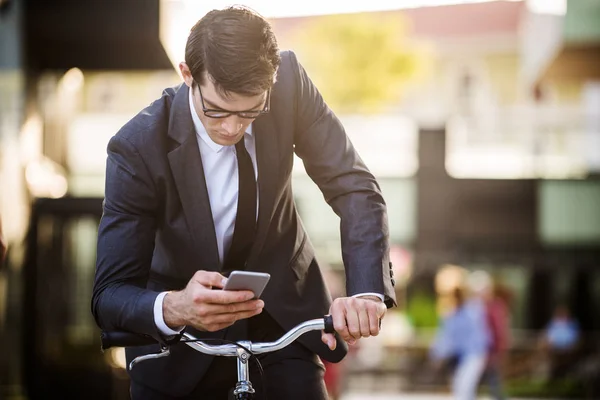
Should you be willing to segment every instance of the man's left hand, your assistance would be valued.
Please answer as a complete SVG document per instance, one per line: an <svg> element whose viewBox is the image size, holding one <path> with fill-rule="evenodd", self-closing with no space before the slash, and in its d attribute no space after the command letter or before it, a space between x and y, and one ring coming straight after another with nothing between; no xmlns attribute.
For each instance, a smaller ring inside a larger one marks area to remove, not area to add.
<svg viewBox="0 0 600 400"><path fill-rule="evenodd" d="M334 300L330 308L329 312L333 319L335 331L349 344L353 346L360 337L378 336L380 329L380 321L385 315L387 308L380 298L370 295L358 297L341 297ZM336 340L334 334L327 334L322 332L322 341L333 351L336 346Z"/></svg>

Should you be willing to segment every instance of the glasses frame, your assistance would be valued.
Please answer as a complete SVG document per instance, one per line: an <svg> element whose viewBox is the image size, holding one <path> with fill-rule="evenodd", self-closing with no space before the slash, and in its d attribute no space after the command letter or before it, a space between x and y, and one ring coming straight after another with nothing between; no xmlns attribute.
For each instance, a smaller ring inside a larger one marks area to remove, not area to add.
<svg viewBox="0 0 600 400"><path fill-rule="evenodd" d="M210 109L206 107L203 96L201 90L200 85L197 84L201 102L202 110L205 116L216 119L221 119L226 118L232 115L236 115L241 118L248 119L254 119L262 115L267 114L270 110L270 100L271 88L267 92L267 98L264 106L262 110L253 110L233 111L218 109Z"/></svg>

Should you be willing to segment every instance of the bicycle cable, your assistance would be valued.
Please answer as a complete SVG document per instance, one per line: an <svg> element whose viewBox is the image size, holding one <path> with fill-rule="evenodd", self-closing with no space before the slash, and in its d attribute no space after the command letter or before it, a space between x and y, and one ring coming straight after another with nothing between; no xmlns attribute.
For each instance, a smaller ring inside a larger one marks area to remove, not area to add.
<svg viewBox="0 0 600 400"><path fill-rule="evenodd" d="M264 400L268 400L266 390L266 384L263 367L259 360L257 355L252 352L251 350L237 342L225 339L208 338L204 339L186 339L182 338L179 342L216 342L220 344L231 344L243 349L249 354L251 359L254 359L258 369L262 384L262 391L264 396ZM250 370L247 372L250 373Z"/></svg>

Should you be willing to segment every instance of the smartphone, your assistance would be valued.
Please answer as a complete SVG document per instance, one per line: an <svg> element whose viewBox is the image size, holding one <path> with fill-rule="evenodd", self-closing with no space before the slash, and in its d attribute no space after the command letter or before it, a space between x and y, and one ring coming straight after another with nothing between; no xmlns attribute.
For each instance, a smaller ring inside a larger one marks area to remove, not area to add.
<svg viewBox="0 0 600 400"><path fill-rule="evenodd" d="M261 295L270 278L270 274L259 272L235 270L231 272L223 289L224 290L251 290L255 295L254 299L258 299Z"/></svg>

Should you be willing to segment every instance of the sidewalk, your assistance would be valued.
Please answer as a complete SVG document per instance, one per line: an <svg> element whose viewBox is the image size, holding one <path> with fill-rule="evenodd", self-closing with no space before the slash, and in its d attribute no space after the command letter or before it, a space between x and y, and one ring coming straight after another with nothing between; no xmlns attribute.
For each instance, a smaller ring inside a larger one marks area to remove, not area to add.
<svg viewBox="0 0 600 400"><path fill-rule="evenodd" d="M402 394L379 394L357 393L352 394L344 395L339 400L449 400L453 398L449 395L431 394L422 393L416 394L412 393Z"/></svg>
<svg viewBox="0 0 600 400"><path fill-rule="evenodd" d="M452 399L451 395L419 393L408 393L404 394L400 393L380 394L358 393L353 393L340 396L340 400L450 400ZM487 396L482 396L477 398L480 400L491 400L491 398ZM530 398L525 399L511 398L511 400L537 400Z"/></svg>

